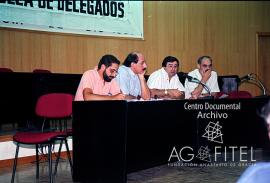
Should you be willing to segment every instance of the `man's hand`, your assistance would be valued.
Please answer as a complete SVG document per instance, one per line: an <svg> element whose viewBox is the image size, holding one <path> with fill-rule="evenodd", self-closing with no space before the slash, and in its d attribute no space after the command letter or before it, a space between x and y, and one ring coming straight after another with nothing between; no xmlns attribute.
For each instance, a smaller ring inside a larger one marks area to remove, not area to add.
<svg viewBox="0 0 270 183"><path fill-rule="evenodd" d="M112 95L113 100L125 100L126 95L121 93L117 94L113 96Z"/></svg>
<svg viewBox="0 0 270 183"><path fill-rule="evenodd" d="M138 74L138 77L141 79L145 79L144 76L146 72L146 70L145 68L143 72Z"/></svg>
<svg viewBox="0 0 270 183"><path fill-rule="evenodd" d="M200 90L193 90L195 91L191 92L191 98L189 99L196 99L200 96L201 92Z"/></svg>
<svg viewBox="0 0 270 183"><path fill-rule="evenodd" d="M203 73L201 82L203 82L205 84L211 76L211 71L213 70L209 69L207 70Z"/></svg>
<svg viewBox="0 0 270 183"><path fill-rule="evenodd" d="M182 98L183 100L184 96L184 93L180 91L177 89L168 89L168 94L169 98L174 99L178 99Z"/></svg>

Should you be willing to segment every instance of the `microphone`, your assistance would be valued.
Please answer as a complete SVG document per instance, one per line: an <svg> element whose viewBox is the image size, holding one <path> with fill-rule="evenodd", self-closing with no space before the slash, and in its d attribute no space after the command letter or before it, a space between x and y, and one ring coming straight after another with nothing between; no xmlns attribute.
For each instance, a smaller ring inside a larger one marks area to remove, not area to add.
<svg viewBox="0 0 270 183"><path fill-rule="evenodd" d="M250 80L252 73L248 74L247 75L240 78L240 81L246 80Z"/></svg>
<svg viewBox="0 0 270 183"><path fill-rule="evenodd" d="M198 79L188 75L189 74L184 73L183 76L187 78L189 82L192 82L197 83L202 85L205 90L206 90L209 95L208 99L209 98L213 98L213 96L211 96L211 92L209 87L205 84L203 83Z"/></svg>
<svg viewBox="0 0 270 183"><path fill-rule="evenodd" d="M188 79L188 81L197 83L201 83L200 82L198 79L188 75L188 74L185 73L182 75Z"/></svg>

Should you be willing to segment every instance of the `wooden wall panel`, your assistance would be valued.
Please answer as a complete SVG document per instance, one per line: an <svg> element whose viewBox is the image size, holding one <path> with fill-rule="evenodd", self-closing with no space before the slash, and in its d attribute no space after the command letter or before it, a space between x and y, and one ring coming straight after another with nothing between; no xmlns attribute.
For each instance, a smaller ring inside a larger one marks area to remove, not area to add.
<svg viewBox="0 0 270 183"><path fill-rule="evenodd" d="M209 55L213 57L215 69L219 75L236 74L242 76L248 73L257 71L256 50L256 32L270 32L270 2L234 1L229 2L225 1L222 2L186 1L179 2L175 1L170 2L166 1L144 1L144 30L145 40L118 38L109 38L101 37L51 33L0 28L0 67L11 67L13 70L23 72L30 72L35 68L42 68L50 70L57 73L81 73L90 68L93 68L97 63L102 55L107 54L113 54L123 61L127 54L132 51L137 50L145 54L148 65L148 74L159 68L164 57L168 55L173 55L179 58L182 64L181 67L182 71L187 72L196 67L196 61L199 56L204 55ZM242 85L240 89L249 90L254 94L258 94L258 90L255 86Z"/></svg>

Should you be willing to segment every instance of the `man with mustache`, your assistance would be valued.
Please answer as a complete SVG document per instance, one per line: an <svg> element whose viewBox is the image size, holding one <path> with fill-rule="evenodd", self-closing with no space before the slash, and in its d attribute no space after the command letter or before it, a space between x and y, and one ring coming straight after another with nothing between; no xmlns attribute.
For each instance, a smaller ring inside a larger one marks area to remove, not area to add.
<svg viewBox="0 0 270 183"><path fill-rule="evenodd" d="M151 96L152 98L173 99L183 99L185 95L185 93L184 95L185 89L181 83L177 74L179 67L179 60L176 58L172 56L169 56L165 57L162 63L162 68L152 73L149 78L147 82L149 89L150 87Z"/></svg>
<svg viewBox="0 0 270 183"><path fill-rule="evenodd" d="M82 77L75 96L75 101L92 100L123 100L125 99L125 95L121 93L120 88L118 84L115 80L116 75L117 75L120 62L115 56L111 55L104 55L101 59L98 65L97 69L89 70L84 73Z"/></svg>
<svg viewBox="0 0 270 183"><path fill-rule="evenodd" d="M142 99L146 100L150 99L150 91L146 83L144 76L147 67L144 56L141 53L137 52L133 52L129 54L128 55L124 62L122 66L119 67L119 73L116 78L120 86L122 92L126 95L126 99L138 99L142 98Z"/></svg>

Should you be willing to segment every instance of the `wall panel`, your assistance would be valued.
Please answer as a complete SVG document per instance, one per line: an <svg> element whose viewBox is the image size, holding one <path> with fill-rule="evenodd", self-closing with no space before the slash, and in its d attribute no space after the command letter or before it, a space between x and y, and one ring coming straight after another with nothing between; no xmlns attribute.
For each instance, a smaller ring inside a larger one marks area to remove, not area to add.
<svg viewBox="0 0 270 183"><path fill-rule="evenodd" d="M179 58L182 63L182 71L187 72L196 67L196 59L202 55L210 55L213 57L215 70L221 75L232 74L244 75L248 73L257 71L256 54L256 32L270 32L270 23L269 19L270 15L270 2L234 1L229 2L225 1L221 2L185 1L180 2L174 1L170 2L166 1L144 1L144 28L145 40L117 38L111 38L40 32L20 30L0 28L0 67L11 67L14 71L25 72L30 72L35 68L42 68L50 70L57 73L81 73L86 70L95 66L102 55L109 53L113 54L123 61L126 55L131 51L138 50L145 54L148 65L148 74L159 68L163 59L167 55L173 55ZM243 84L240 89L250 90L254 94L258 94L258 89L247 84Z"/></svg>

